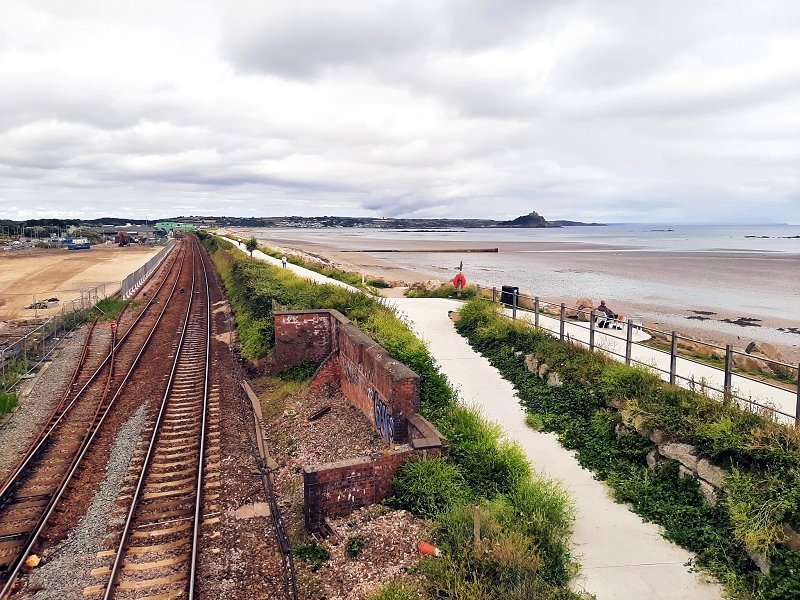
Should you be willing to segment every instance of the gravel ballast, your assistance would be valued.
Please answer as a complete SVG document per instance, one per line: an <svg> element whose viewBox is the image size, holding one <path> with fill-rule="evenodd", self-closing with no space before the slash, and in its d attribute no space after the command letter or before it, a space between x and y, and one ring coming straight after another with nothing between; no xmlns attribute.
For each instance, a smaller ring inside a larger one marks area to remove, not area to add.
<svg viewBox="0 0 800 600"><path fill-rule="evenodd" d="M113 524L112 515L120 516L120 510L115 510L115 500L120 494L132 458L146 423L146 406L142 405L119 430L110 457L105 476L86 513L64 541L45 553L41 564L30 576L28 588L31 593L25 597L40 600L83 599L85 583L93 581L88 572L97 566L96 553L106 549L103 543L107 526Z"/></svg>
<svg viewBox="0 0 800 600"><path fill-rule="evenodd" d="M62 345L54 354L46 369L39 373L31 383L23 382L17 390L19 404L9 420L0 426L0 445L4 449L0 454L0 482L5 480L35 437L46 423L66 389L78 364L89 328L84 324L62 341Z"/></svg>

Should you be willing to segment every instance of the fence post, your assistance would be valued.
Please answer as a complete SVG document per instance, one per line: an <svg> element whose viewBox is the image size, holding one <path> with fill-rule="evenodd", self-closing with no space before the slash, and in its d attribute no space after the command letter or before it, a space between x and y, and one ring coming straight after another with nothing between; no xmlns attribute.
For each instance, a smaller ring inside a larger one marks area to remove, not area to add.
<svg viewBox="0 0 800 600"><path fill-rule="evenodd" d="M537 295L534 299L534 311L535 315L534 319L534 323L537 328L539 327L539 321L540 303L539 298Z"/></svg>
<svg viewBox="0 0 800 600"><path fill-rule="evenodd" d="M676 381L677 353L677 335L675 331L672 331L671 349L670 356L670 384L675 385Z"/></svg>
<svg viewBox="0 0 800 600"><path fill-rule="evenodd" d="M494 285L492 288L492 302L495 303L496 301L496 288Z"/></svg>
<svg viewBox="0 0 800 600"><path fill-rule="evenodd" d="M560 306L560 310L559 321L560 319L559 332L560 340L563 341L565 336L565 304L561 302Z"/></svg>
<svg viewBox="0 0 800 600"><path fill-rule="evenodd" d="M630 365L631 361L632 339L633 326L632 328L629 322L626 325L626 340L625 357L626 365Z"/></svg>
<svg viewBox="0 0 800 600"><path fill-rule="evenodd" d="M589 338L589 350L592 351L594 350L595 330L595 311L593 308L590 312Z"/></svg>
<svg viewBox="0 0 800 600"><path fill-rule="evenodd" d="M732 366L733 358L732 345L727 343L726 348L725 362L724 379L724 394L723 403L726 405L730 403L732 391Z"/></svg>
<svg viewBox="0 0 800 600"><path fill-rule="evenodd" d="M518 301L518 296L517 292L512 292L512 319L515 320L516 318L517 307Z"/></svg>

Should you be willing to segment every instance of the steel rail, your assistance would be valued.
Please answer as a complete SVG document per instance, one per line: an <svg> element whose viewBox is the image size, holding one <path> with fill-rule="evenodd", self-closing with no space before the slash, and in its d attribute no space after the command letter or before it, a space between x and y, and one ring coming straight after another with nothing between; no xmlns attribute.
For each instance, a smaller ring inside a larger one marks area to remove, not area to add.
<svg viewBox="0 0 800 600"><path fill-rule="evenodd" d="M203 272L206 294L206 349L201 420L200 443L197 478L196 498L192 542L192 548L190 568L188 599L194 599L197 562L197 554L199 535L202 513L202 493L206 432L207 418L211 347L211 297L205 258L202 249L198 249Z"/></svg>
<svg viewBox="0 0 800 600"><path fill-rule="evenodd" d="M123 556L131 533L134 517L143 491L144 485L155 451L162 421L166 412L168 400L170 396L186 338L186 334L189 324L195 295L196 275L193 255L192 278L190 299L187 307L176 353L169 375L166 388L153 429L140 473L133 494L113 563L110 569L108 581L103 596L103 600L111 600L114 596ZM193 536L192 551L192 561L196 563L196 544ZM207 340L206 351L208 356L210 345ZM193 254L197 251L193 242ZM204 398L208 393L204 388ZM205 410L202 419L205 423ZM198 526L195 522L195 533ZM206 364L206 378L208 367ZM198 513L196 508L195 519Z"/></svg>
<svg viewBox="0 0 800 600"><path fill-rule="evenodd" d="M0 489L0 504L9 489L21 476L42 447L48 440L55 429L61 422L82 395L89 387L107 364L113 354L128 338L136 326L156 299L158 294L166 283L177 261L177 257L165 277L152 297L145 307L139 314L126 332L111 349L106 357L83 386L75 395L73 399L63 410L59 416L39 437L29 450L23 459L17 466L14 471L6 480ZM58 411L56 409L51 416L51 420ZM176 280L180 277L180 268Z"/></svg>
<svg viewBox="0 0 800 600"><path fill-rule="evenodd" d="M182 261L169 294L161 309L151 330L111 400L107 404L98 422L96 412L95 417L96 423L85 440L77 456L74 460L68 472L63 479L56 493L52 498L23 551L19 554L4 586L0 591L0 600L8 596L19 573L25 557L29 555L38 540L48 521L57 506L99 431L133 373L156 331L175 293L183 266ZM165 278L150 302L152 302L166 282L169 277ZM171 272L175 263L172 264L167 275ZM144 314L144 309L140 315Z"/></svg>

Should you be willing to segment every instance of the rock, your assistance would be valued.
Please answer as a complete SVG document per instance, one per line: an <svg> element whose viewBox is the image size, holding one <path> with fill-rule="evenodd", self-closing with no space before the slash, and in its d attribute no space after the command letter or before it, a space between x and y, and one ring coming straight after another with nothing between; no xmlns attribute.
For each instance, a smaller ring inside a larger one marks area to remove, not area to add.
<svg viewBox="0 0 800 600"><path fill-rule="evenodd" d="M666 437L662 431L654 429L650 432L649 437L650 441L657 445L660 445L664 443L666 439Z"/></svg>
<svg viewBox="0 0 800 600"><path fill-rule="evenodd" d="M523 352L521 351L515 351L514 354L515 357L519 357L523 355Z"/></svg>
<svg viewBox="0 0 800 600"><path fill-rule="evenodd" d="M800 534L789 525L784 523L783 528L783 532L785 537L783 541L781 542L784 546L793 551L800 551Z"/></svg>
<svg viewBox="0 0 800 600"><path fill-rule="evenodd" d="M681 477L685 477L694 478L694 472L688 468L681 464L680 466L679 464L679 476Z"/></svg>
<svg viewBox="0 0 800 600"><path fill-rule="evenodd" d="M591 298L579 298L576 302L575 306L579 310L576 311L578 320L588 322L590 318L590 311L594 308L595 304Z"/></svg>
<svg viewBox="0 0 800 600"><path fill-rule="evenodd" d="M654 469L658 465L660 461L660 456L657 448L652 448L646 456L646 460L647 464L650 469Z"/></svg>
<svg viewBox="0 0 800 600"><path fill-rule="evenodd" d="M701 479L699 481L699 490L708 504L712 506L716 506L717 502L717 496L716 489L711 484Z"/></svg>
<svg viewBox="0 0 800 600"><path fill-rule="evenodd" d="M614 433L618 438L627 436L632 434L634 432L623 423L620 422L615 425Z"/></svg>
<svg viewBox="0 0 800 600"><path fill-rule="evenodd" d="M764 575L769 575L771 564L769 559L764 552L757 551L746 548L746 552L751 559L758 567Z"/></svg>
<svg viewBox="0 0 800 600"><path fill-rule="evenodd" d="M722 469L712 464L706 459L700 459L697 463L697 475L703 480L707 482L715 488L720 489L724 487L724 481L727 473Z"/></svg>
<svg viewBox="0 0 800 600"><path fill-rule="evenodd" d="M525 355L525 365L528 370L533 373L538 373L539 362L537 358L532 354Z"/></svg>
<svg viewBox="0 0 800 600"><path fill-rule="evenodd" d="M759 355L762 357L773 360L784 362L784 357L778 348L771 344L764 342L757 344L755 342L751 342L744 351L749 354Z"/></svg>
<svg viewBox="0 0 800 600"><path fill-rule="evenodd" d="M553 387L562 387L563 383L558 373L556 372L549 372L547 379L547 385Z"/></svg>
<svg viewBox="0 0 800 600"><path fill-rule="evenodd" d="M538 375L540 378L544 378L549 370L549 366L545 363L541 363L538 370Z"/></svg>
<svg viewBox="0 0 800 600"><path fill-rule="evenodd" d="M694 472L696 472L698 458L697 460L696 448L692 445L679 443L667 443L659 446L659 453L666 458L679 461L680 463Z"/></svg>

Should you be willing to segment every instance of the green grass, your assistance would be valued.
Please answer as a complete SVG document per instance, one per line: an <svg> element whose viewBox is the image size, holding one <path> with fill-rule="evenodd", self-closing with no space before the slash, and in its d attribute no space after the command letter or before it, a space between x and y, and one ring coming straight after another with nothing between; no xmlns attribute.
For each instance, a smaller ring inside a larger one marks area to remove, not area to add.
<svg viewBox="0 0 800 600"><path fill-rule="evenodd" d="M130 301L108 297L101 300L95 305L93 309L101 321L113 321L117 319L121 313L128 305Z"/></svg>
<svg viewBox="0 0 800 600"><path fill-rule="evenodd" d="M12 392L0 392L0 415L6 414L12 411L17 405L18 400L16 394Z"/></svg>
<svg viewBox="0 0 800 600"><path fill-rule="evenodd" d="M285 270L249 258L225 241L201 235L222 279L235 314L244 358L258 359L268 355L274 345L273 310L328 308L339 310L396 358L420 375L420 402L422 414L432 421L447 438L451 452L447 461L438 459L406 464L398 478L394 504L439 521L436 541L446 549L444 560L429 563L423 584L427 597L462 599L471 597L514 598L580 598L567 590L565 584L575 568L567 545L573 512L567 495L556 484L533 477L522 449L503 440L500 429L475 411L456 404L456 395L425 346L393 312L365 294L326 284L315 285ZM486 511L486 544L473 553L465 553L456 541L464 520L464 510ZM313 552L303 545L302 556L313 558ZM488 596L464 595L485 590ZM535 591L539 596L523 595Z"/></svg>
<svg viewBox="0 0 800 600"><path fill-rule="evenodd" d="M419 600L421 597L416 587L410 583L402 581L392 581L384 585L379 589L369 595L366 600Z"/></svg>
<svg viewBox="0 0 800 600"><path fill-rule="evenodd" d="M477 293L477 285L467 285L461 291L460 296L453 283L445 283L432 290L417 288L413 286L408 288L404 293L405 296L411 298L457 298L468 299L476 297Z"/></svg>
<svg viewBox="0 0 800 600"><path fill-rule="evenodd" d="M701 394L666 384L646 367L630 367L560 341L546 333L502 317L489 302L474 299L465 305L455 327L515 386L522 404L530 412L527 420L543 430L556 432L562 445L576 451L579 462L609 484L617 501L628 503L641 517L661 525L667 538L698 554L697 565L721 579L732 598L772 599L800 588L800 570L794 568L800 561L800 554L781 547L784 523L800 526L800 430L775 424L762 417L716 401ZM637 419L640 429L661 431L666 439L690 444L731 473L716 507L708 505L700 493L696 479L681 477L674 462L649 469L645 459L654 444L639 434L617 435L623 416ZM557 368L565 385L552 388L526 367L525 356L530 354L540 362ZM763 575L747 555L747 551L765 553L778 567Z"/></svg>

